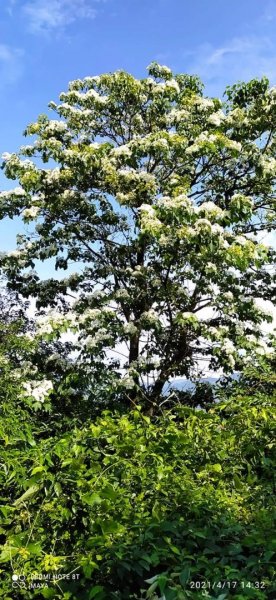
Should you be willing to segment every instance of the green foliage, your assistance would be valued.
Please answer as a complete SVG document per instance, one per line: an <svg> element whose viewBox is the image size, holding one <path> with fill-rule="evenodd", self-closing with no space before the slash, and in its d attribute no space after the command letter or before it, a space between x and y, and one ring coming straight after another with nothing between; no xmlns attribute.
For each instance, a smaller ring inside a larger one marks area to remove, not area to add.
<svg viewBox="0 0 276 600"><path fill-rule="evenodd" d="M167 411L153 420L143 415L140 408L127 415L106 412L93 423L78 427L63 435L28 443L2 446L2 462L5 466L1 484L2 548L0 557L2 596L10 594L12 572L24 574L29 586L32 573L56 574L76 572L79 578L50 583L42 589L17 589L16 598L116 599L164 598L170 600L194 598L269 598L272 593L274 543L272 537L275 492L273 479L275 424L272 398L259 394L252 397L239 395L214 406L208 413L186 407ZM255 589L258 580L263 589ZM208 582L214 583L213 589L208 589ZM229 588L221 588L226 580Z"/></svg>

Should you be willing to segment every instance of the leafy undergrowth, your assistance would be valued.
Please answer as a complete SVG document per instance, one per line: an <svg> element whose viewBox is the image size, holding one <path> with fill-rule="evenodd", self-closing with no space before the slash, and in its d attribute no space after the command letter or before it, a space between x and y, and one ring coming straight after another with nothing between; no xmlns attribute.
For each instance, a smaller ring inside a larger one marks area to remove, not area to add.
<svg viewBox="0 0 276 600"><path fill-rule="evenodd" d="M273 407L271 398L264 395L255 397L238 396L220 404L208 412L184 407L165 412L162 416L151 420L138 409L126 415L106 412L94 422L79 426L59 437L46 439L33 438L28 435L8 440L2 447L1 516L1 596L6 599L39 598L80 600L137 599L236 598L269 599L273 594L273 555L276 547L272 537L274 504L273 491ZM25 581L12 581L12 574L25 575ZM56 578L59 574L71 574L66 580Z"/></svg>

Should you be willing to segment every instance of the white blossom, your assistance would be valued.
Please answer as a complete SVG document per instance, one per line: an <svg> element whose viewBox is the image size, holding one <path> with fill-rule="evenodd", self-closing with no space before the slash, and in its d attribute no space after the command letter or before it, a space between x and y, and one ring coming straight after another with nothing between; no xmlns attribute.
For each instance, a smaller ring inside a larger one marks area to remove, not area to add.
<svg viewBox="0 0 276 600"><path fill-rule="evenodd" d="M66 129L67 131L67 125L64 121L54 120L50 120L48 124L46 125L45 130L47 132L64 132Z"/></svg>
<svg viewBox="0 0 276 600"><path fill-rule="evenodd" d="M113 148L112 153L113 154L117 156L131 156L131 149L126 145L123 145Z"/></svg>
<svg viewBox="0 0 276 600"><path fill-rule="evenodd" d="M117 290L115 294L116 298L124 300L124 299L126 300L130 298L130 296L128 292L125 288L119 288L121 289Z"/></svg>
<svg viewBox="0 0 276 600"><path fill-rule="evenodd" d="M20 196L24 195L26 194L25 190L21 187L17 187L15 188L11 191L13 195Z"/></svg>
<svg viewBox="0 0 276 600"><path fill-rule="evenodd" d="M211 114L208 118L208 123L218 126L222 123L225 118L225 116L222 110L220 110L216 112Z"/></svg>
<svg viewBox="0 0 276 600"><path fill-rule="evenodd" d="M225 354L230 355L234 353L235 351L235 347L233 343L230 339L226 338L223 343L222 350Z"/></svg>
<svg viewBox="0 0 276 600"><path fill-rule="evenodd" d="M138 330L137 329L133 322L130 322L124 325L124 332L132 336L132 335L136 335Z"/></svg>
<svg viewBox="0 0 276 600"><path fill-rule="evenodd" d="M217 272L217 268L215 264L210 262L208 262L205 267L206 272L215 273Z"/></svg>
<svg viewBox="0 0 276 600"><path fill-rule="evenodd" d="M202 231L200 230L211 232L212 228L212 225L208 219L198 219L198 221L196 223L196 230Z"/></svg>
<svg viewBox="0 0 276 600"><path fill-rule="evenodd" d="M2 153L1 158L5 161L9 161L12 156L12 154L7 152L3 152L5 153Z"/></svg>
<svg viewBox="0 0 276 600"><path fill-rule="evenodd" d="M242 147L241 143L236 141L227 139L227 147L234 150L241 151Z"/></svg>
<svg viewBox="0 0 276 600"><path fill-rule="evenodd" d="M224 214L224 212L219 206L215 205L215 203L211 201L207 201L203 203L202 203L200 207L199 208L199 212L205 212L215 216L223 216Z"/></svg>
<svg viewBox="0 0 276 600"><path fill-rule="evenodd" d="M259 162L259 163L262 168L264 174L267 175L275 175L276 177L276 159L272 157L267 157L261 156Z"/></svg>
<svg viewBox="0 0 276 600"><path fill-rule="evenodd" d="M211 227L211 233L217 235L221 235L223 232L223 228L218 224L213 224Z"/></svg>
<svg viewBox="0 0 276 600"><path fill-rule="evenodd" d="M235 366L235 360L233 356L232 355L228 355L228 358L227 358L229 366L232 368L236 367Z"/></svg>
<svg viewBox="0 0 276 600"><path fill-rule="evenodd" d="M40 210L40 208L36 206L31 206L33 207L27 208L25 209L22 214L24 218L34 218L39 214Z"/></svg>
<svg viewBox="0 0 276 600"><path fill-rule="evenodd" d="M214 105L213 101L209 98L205 98L198 96L197 96L194 101L194 104L197 106L198 110L203 112L204 111L214 107Z"/></svg>
<svg viewBox="0 0 276 600"><path fill-rule="evenodd" d="M60 177L60 169L56 167L56 168L47 171L47 183L55 183Z"/></svg>
<svg viewBox="0 0 276 600"><path fill-rule="evenodd" d="M37 402L44 403L45 399L53 389L53 383L49 380L45 379L40 381L33 381L25 382L23 385L24 390L23 395L33 397Z"/></svg>
<svg viewBox="0 0 276 600"><path fill-rule="evenodd" d="M88 309L78 316L78 321L81 323L83 323L87 321L88 320L97 320L97 319L102 313L103 312L99 309Z"/></svg>
<svg viewBox="0 0 276 600"><path fill-rule="evenodd" d="M178 94L180 91L180 89L178 84L176 80L175 79L171 79L167 81L166 82L166 87L170 89L174 89Z"/></svg>
<svg viewBox="0 0 276 600"><path fill-rule="evenodd" d="M223 294L223 299L227 300L228 301L233 301L234 297L232 292L230 291L228 291Z"/></svg>
<svg viewBox="0 0 276 600"><path fill-rule="evenodd" d="M7 254L8 257L12 257L17 258L21 256L22 256L23 253L22 250L18 249L16 250L14 250L8 253Z"/></svg>
<svg viewBox="0 0 276 600"><path fill-rule="evenodd" d="M154 324L159 323L159 317L155 310L153 309L149 309L151 310L142 313L141 318L146 321L150 324Z"/></svg>
<svg viewBox="0 0 276 600"><path fill-rule="evenodd" d="M182 319L187 320L194 319L194 317L197 321L197 319L196 315L192 312L185 312L181 313L181 315Z"/></svg>
<svg viewBox="0 0 276 600"><path fill-rule="evenodd" d="M84 342L84 344L87 350L92 350L97 347L98 343L105 342L109 341L110 337L110 336L104 328L100 328L92 335L88 336Z"/></svg>
<svg viewBox="0 0 276 600"><path fill-rule="evenodd" d="M248 242L248 241L246 237L241 235L239 235L235 237L235 243L240 244L238 245L245 246Z"/></svg>
<svg viewBox="0 0 276 600"><path fill-rule="evenodd" d="M135 382L133 378L129 376L126 376L121 380L123 384L126 389L131 389L135 386Z"/></svg>

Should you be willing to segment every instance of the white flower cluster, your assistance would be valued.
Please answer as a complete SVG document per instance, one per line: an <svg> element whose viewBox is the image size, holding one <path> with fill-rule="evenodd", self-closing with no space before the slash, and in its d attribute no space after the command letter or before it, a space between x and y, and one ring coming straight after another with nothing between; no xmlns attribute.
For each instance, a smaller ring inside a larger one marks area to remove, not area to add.
<svg viewBox="0 0 276 600"><path fill-rule="evenodd" d="M0 199L8 199L12 197L10 196L16 196L20 197L21 196L25 196L26 194L25 190L21 187L17 187L13 189L1 192L0 193Z"/></svg>
<svg viewBox="0 0 276 600"><path fill-rule="evenodd" d="M211 125L219 126L225 119L225 115L222 110L218 110L217 112L211 114L208 118L208 123L213 124Z"/></svg>
<svg viewBox="0 0 276 600"><path fill-rule="evenodd" d="M102 312L100 309L95 309L97 308L93 309L89 309L85 310L82 314L78 316L78 320L80 323L84 323L89 320L93 321L96 320L101 316Z"/></svg>
<svg viewBox="0 0 276 600"><path fill-rule="evenodd" d="M245 236L239 235L238 234L235 238L235 243L241 246L246 246L248 242L248 240Z"/></svg>
<svg viewBox="0 0 276 600"><path fill-rule="evenodd" d="M36 142L34 145L22 145L20 148L20 152L23 154L31 152L33 152L36 146Z"/></svg>
<svg viewBox="0 0 276 600"><path fill-rule="evenodd" d="M14 250L8 253L7 254L8 257L17 258L22 257L23 252L21 251L23 250L18 249L16 250Z"/></svg>
<svg viewBox="0 0 276 600"><path fill-rule="evenodd" d="M264 340L258 340L258 344L256 348L256 353L261 355L265 355L269 354L273 352L272 348L270 348Z"/></svg>
<svg viewBox="0 0 276 600"><path fill-rule="evenodd" d="M94 75L96 76L88 76L84 77L83 82L86 86L88 86L99 83L100 79L101 79L99 75Z"/></svg>
<svg viewBox="0 0 276 600"><path fill-rule="evenodd" d="M201 113L202 112L206 111L215 107L214 106L213 100L212 100L209 98L205 98L198 96L194 99L194 104L198 109Z"/></svg>
<svg viewBox="0 0 276 600"><path fill-rule="evenodd" d="M242 148L242 147L241 143L234 140L230 140L229 138L225 138L225 146L230 149L235 150L240 152Z"/></svg>
<svg viewBox="0 0 276 600"><path fill-rule="evenodd" d="M241 127L242 125L246 125L248 122L248 118L246 117L246 113L244 109L238 108L236 108L227 114L225 120L228 126Z"/></svg>
<svg viewBox="0 0 276 600"><path fill-rule="evenodd" d="M217 266L213 263L209 262L207 263L206 263L205 267L205 271L208 273L213 274L211 273L216 273L217 271Z"/></svg>
<svg viewBox="0 0 276 600"><path fill-rule="evenodd" d="M152 88L152 92L154 95L161 94L168 90L172 90L177 92L177 93L181 92L178 84L176 80L174 79L170 79L163 83L155 83L153 87Z"/></svg>
<svg viewBox="0 0 276 600"><path fill-rule="evenodd" d="M126 145L123 145L113 148L112 153L115 156L119 156L117 157L123 156L127 156L127 157L131 156L131 150L129 146L125 144Z"/></svg>
<svg viewBox="0 0 276 600"><path fill-rule="evenodd" d="M261 167L263 171L264 175L275 175L276 177L276 159L272 157L269 157L261 156L259 160L259 164Z"/></svg>
<svg viewBox="0 0 276 600"><path fill-rule="evenodd" d="M181 313L181 318L184 320L190 321L188 320L193 319L196 318L197 319L196 315L194 315L194 313L186 311L186 312Z"/></svg>
<svg viewBox="0 0 276 600"><path fill-rule="evenodd" d="M234 356L235 352L235 347L233 343L229 338L225 338L221 347L221 351L227 356L227 361L231 369L235 367L235 360Z"/></svg>
<svg viewBox="0 0 276 600"><path fill-rule="evenodd" d="M135 382L134 380L131 376L127 375L121 379L121 382L126 389L133 389L135 386Z"/></svg>
<svg viewBox="0 0 276 600"><path fill-rule="evenodd" d="M234 353L235 351L235 347L232 341L228 338L224 339L224 340L223 344L221 348L225 353L225 354L229 355Z"/></svg>
<svg viewBox="0 0 276 600"><path fill-rule="evenodd" d="M258 338L255 334L251 334L246 336L246 340L251 344L252 344L254 349L257 354L263 355L270 354L273 350L269 347L265 341L265 340Z"/></svg>
<svg viewBox="0 0 276 600"><path fill-rule="evenodd" d="M56 167L56 168L49 170L47 170L46 179L48 184L50 184L54 183L58 181L60 177L60 169Z"/></svg>
<svg viewBox="0 0 276 600"><path fill-rule="evenodd" d="M206 143L213 143L217 142L217 136L214 134L210 134L206 131L204 131L197 137L196 137L192 145L186 148L186 154L192 154L199 151L200 150L205 147Z"/></svg>
<svg viewBox="0 0 276 600"><path fill-rule="evenodd" d="M85 94L75 90L72 90L67 93L63 93L59 96L61 100L67 100L75 102L81 104L86 104L87 102L94 101L94 102L102 105L107 103L109 98L108 96L101 95L93 89L89 89Z"/></svg>
<svg viewBox="0 0 276 600"><path fill-rule="evenodd" d="M23 384L24 391L23 396L31 397L38 402L43 403L49 394L53 389L53 385L51 381L46 379L39 381L30 381Z"/></svg>
<svg viewBox="0 0 276 600"><path fill-rule="evenodd" d="M67 125L64 121L54 120L50 120L48 124L47 124L45 128L45 132L50 133L62 133L67 130Z"/></svg>
<svg viewBox="0 0 276 600"><path fill-rule="evenodd" d="M196 231L200 233L203 232L211 233L212 229L212 225L210 221L207 219L198 219L196 223L196 228L195 226Z"/></svg>
<svg viewBox="0 0 276 600"><path fill-rule="evenodd" d="M244 213L249 214L252 212L253 204L251 197L245 196L241 194L234 194L231 199L230 204L230 209L238 212L242 210Z"/></svg>
<svg viewBox="0 0 276 600"><path fill-rule="evenodd" d="M9 161L12 156L12 154L7 152L3 152L5 153L2 153L1 158L5 161Z"/></svg>
<svg viewBox="0 0 276 600"><path fill-rule="evenodd" d="M230 291L226 292L222 295L222 298L228 302L232 302L234 299L233 293Z"/></svg>
<svg viewBox="0 0 276 600"><path fill-rule="evenodd" d="M30 219L28 218L34 219L37 217L40 211L40 208L36 206L31 206L30 208L26 208L23 212L22 214L23 218Z"/></svg>
<svg viewBox="0 0 276 600"><path fill-rule="evenodd" d="M158 234L163 227L162 222L156 217L156 212L152 206L147 204L142 204L140 208L141 220L141 230L149 232L153 235Z"/></svg>
<svg viewBox="0 0 276 600"><path fill-rule="evenodd" d="M138 330L137 329L133 322L130 322L124 325L124 332L129 335L132 336L132 335L136 335Z"/></svg>
<svg viewBox="0 0 276 600"><path fill-rule="evenodd" d="M127 300L131 297L130 296L128 292L125 288L120 288L120 289L116 291L115 295L116 299Z"/></svg>
<svg viewBox="0 0 276 600"><path fill-rule="evenodd" d="M9 167L14 167L12 168L20 169L23 171L37 171L36 167L32 161L28 159L22 160L20 159L18 155L14 154L4 153L1 158L5 157L4 159L6 163L8 163Z"/></svg>
<svg viewBox="0 0 276 600"><path fill-rule="evenodd" d="M179 109L173 108L168 114L166 118L166 122L170 125L176 124L188 118L190 113L187 109Z"/></svg>
<svg viewBox="0 0 276 600"><path fill-rule="evenodd" d="M148 310L150 311L143 312L140 319L144 321L151 325L157 324L160 322L159 317L155 310L153 309Z"/></svg>
<svg viewBox="0 0 276 600"><path fill-rule="evenodd" d="M68 328L76 326L77 322L77 317L73 312L69 312L65 314L60 313L56 311L50 311L45 315L37 317L36 322L37 330L40 335L52 333L55 330L64 325L67 324Z"/></svg>
<svg viewBox="0 0 276 600"><path fill-rule="evenodd" d="M170 77L172 76L172 72L170 68L169 67L165 65L161 65L155 62L151 62L147 67L147 71L148 71L156 76L166 78L166 77Z"/></svg>
<svg viewBox="0 0 276 600"><path fill-rule="evenodd" d="M127 180L134 181L134 180L138 180L142 181L146 183L149 182L154 183L155 179L154 175L151 174L144 170L138 171L138 173L135 169L131 168L122 168L117 171L118 175L122 177Z"/></svg>
<svg viewBox="0 0 276 600"><path fill-rule="evenodd" d="M174 209L182 208L188 210L186 211L191 212L193 207L191 201L185 194L181 194L175 197L165 196L164 196L158 199L158 206L161 206L165 208Z"/></svg>
<svg viewBox="0 0 276 600"><path fill-rule="evenodd" d="M216 327L211 326L207 324L207 328L205 332L206 337L212 340L218 340L216 341L224 340L226 335L229 334L229 329L227 326L223 325Z"/></svg>
<svg viewBox="0 0 276 600"><path fill-rule="evenodd" d="M97 347L99 343L106 342L110 341L110 335L104 328L100 328L95 332L93 336L91 335L87 337L84 341L84 346L88 351L93 349Z"/></svg>
<svg viewBox="0 0 276 600"><path fill-rule="evenodd" d="M225 211L211 201L207 201L201 204L201 205L196 212L202 213L206 213L212 217L218 218L219 217L223 218L225 215Z"/></svg>

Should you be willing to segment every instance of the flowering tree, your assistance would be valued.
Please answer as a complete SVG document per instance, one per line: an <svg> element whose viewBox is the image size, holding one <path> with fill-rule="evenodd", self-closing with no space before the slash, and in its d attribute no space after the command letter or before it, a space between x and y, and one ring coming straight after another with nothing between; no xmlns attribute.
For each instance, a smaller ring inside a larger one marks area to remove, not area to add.
<svg viewBox="0 0 276 600"><path fill-rule="evenodd" d="M3 267L14 287L23 294L36 296L40 307L52 306L59 309L40 322L41 331L48 336L60 335L61 330L71 329L76 335L81 363L89 368L109 363L113 388L126 391L130 399L146 390L148 400L156 402L166 381L175 376L191 377L209 363L213 369L223 367L227 372L239 367L253 350L266 351L261 331L262 320L271 318L259 309L253 298L272 299L272 280L269 267L273 257L272 249L259 242L258 232L273 228L273 196L276 163L275 152L276 89L270 89L266 78L228 88L225 102L203 96L201 84L197 77L180 74L174 76L170 69L154 63L149 66L149 78L138 80L122 71L71 82L69 91L60 95L61 104L49 103L59 118L53 121L43 114L25 133L36 137L34 143L21 148L19 154L4 154L4 171L9 178L19 180L20 187L1 193L1 216L21 215L26 223L35 223L35 233L19 236L17 249L2 260ZM57 269L66 269L74 262L78 271L63 278L40 281L33 269L35 260L53 258Z"/></svg>

